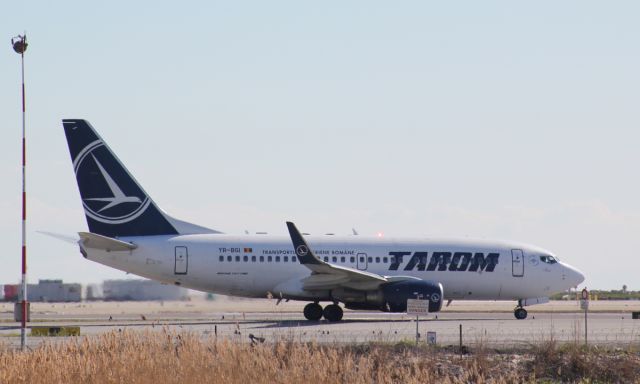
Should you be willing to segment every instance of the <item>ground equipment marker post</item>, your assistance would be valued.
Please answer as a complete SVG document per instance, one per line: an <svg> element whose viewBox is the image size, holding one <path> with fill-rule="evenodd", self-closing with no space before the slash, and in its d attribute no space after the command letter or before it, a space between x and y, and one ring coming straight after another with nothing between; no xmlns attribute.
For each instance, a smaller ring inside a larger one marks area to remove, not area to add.
<svg viewBox="0 0 640 384"><path fill-rule="evenodd" d="M462 340L462 324L459 324L459 350L461 357L462 355L462 351L463 347Z"/></svg>
<svg viewBox="0 0 640 384"><path fill-rule="evenodd" d="M419 314L428 314L428 308L429 300L423 300L422 295L418 295L418 299L407 299L407 314L410 315L416 314L416 346L418 346L420 334L419 333Z"/></svg>
<svg viewBox="0 0 640 384"><path fill-rule="evenodd" d="M584 288L581 293L581 307L584 311L585 321L585 346L587 346L588 340L588 316L587 316L589 304L589 293L587 289L588 288Z"/></svg>
<svg viewBox="0 0 640 384"><path fill-rule="evenodd" d="M420 315L416 314L416 346L418 346L419 342L419 316Z"/></svg>

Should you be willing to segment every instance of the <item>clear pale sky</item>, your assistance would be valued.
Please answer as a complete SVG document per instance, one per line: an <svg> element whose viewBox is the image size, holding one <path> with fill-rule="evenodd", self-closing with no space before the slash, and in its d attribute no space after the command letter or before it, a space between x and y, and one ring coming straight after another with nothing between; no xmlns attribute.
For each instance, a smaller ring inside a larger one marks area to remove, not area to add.
<svg viewBox="0 0 640 384"><path fill-rule="evenodd" d="M304 232L349 234L353 226L363 235L381 231L387 236L459 236L514 240L540 245L585 272L588 288L640 288L640 150L640 43L640 4L634 1L446 2L323 1L136 2L115 0L108 2L66 1L32 1L3 3L0 26L5 45L0 51L0 211L0 239L3 247L0 283L17 283L20 275L20 61L8 41L26 29L30 45L26 54L28 127L28 213L29 279L60 278L72 282L97 282L126 275L83 259L75 246L38 234L38 230L69 234L87 230L60 119L85 118L92 123L157 203L174 216L230 233L265 231L285 235L285 220L294 220Z"/></svg>

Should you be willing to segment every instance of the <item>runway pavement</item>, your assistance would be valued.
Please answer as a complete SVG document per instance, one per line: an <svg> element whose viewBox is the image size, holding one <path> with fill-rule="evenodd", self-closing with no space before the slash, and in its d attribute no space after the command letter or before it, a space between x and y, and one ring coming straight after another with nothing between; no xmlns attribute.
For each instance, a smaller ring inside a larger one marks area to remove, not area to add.
<svg viewBox="0 0 640 384"><path fill-rule="evenodd" d="M272 342L277 340L314 341L322 343L381 342L395 342L415 339L415 316L377 312L345 311L344 320L338 323L305 321L301 313L304 303L288 303L277 306L268 300L221 300L216 303L203 301L189 302L146 303L126 302L68 304L58 303L33 305L31 326L80 326L82 337L99 335L108 332L163 330L198 333L201 337L224 338L239 342L250 342L250 335ZM461 302L436 314L431 314L421 319L418 326L422 342L426 341L426 331L436 332L437 345L458 345L461 325L464 345L472 346L480 344L495 347L522 346L553 339L562 342L584 342L584 312L580 312L575 302L558 302L536 307L529 307L529 317L525 320L516 320L513 316L513 302ZM618 302L614 305L609 302L603 305L592 305L593 310L588 314L588 342L621 347L640 344L640 320L631 319L631 311L640 310L640 302ZM12 321L12 305L4 304L0 309L0 342L12 347L19 344L19 324ZM67 339L60 337L29 337L29 346L34 347L46 340L55 342Z"/></svg>

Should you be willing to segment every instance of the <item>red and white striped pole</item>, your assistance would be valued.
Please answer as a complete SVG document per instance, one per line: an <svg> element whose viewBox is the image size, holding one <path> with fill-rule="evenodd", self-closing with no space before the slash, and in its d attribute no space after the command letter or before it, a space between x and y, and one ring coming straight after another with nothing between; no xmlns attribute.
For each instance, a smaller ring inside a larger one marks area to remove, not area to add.
<svg viewBox="0 0 640 384"><path fill-rule="evenodd" d="M22 92L22 279L21 283L22 287L21 293L22 297L21 306L21 347L24 351L26 344L26 334L27 310L27 283L26 242L26 108L24 70L24 53L27 47L26 33L21 36L19 35L11 40L14 51L21 55Z"/></svg>

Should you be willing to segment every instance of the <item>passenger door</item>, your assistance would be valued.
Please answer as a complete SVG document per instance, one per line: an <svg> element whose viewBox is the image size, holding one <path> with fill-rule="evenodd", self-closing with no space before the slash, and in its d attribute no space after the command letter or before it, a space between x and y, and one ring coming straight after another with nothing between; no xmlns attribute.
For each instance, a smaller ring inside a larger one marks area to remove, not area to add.
<svg viewBox="0 0 640 384"><path fill-rule="evenodd" d="M524 258L523 251L519 249L514 249L510 252L512 253L512 275L515 277L523 277L524 273Z"/></svg>
<svg viewBox="0 0 640 384"><path fill-rule="evenodd" d="M186 275L188 271L188 251L187 247L183 246L175 246L175 257L174 274L179 275Z"/></svg>

